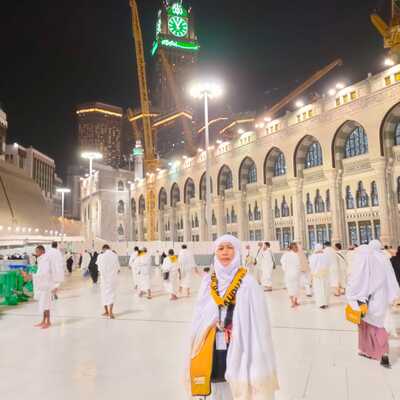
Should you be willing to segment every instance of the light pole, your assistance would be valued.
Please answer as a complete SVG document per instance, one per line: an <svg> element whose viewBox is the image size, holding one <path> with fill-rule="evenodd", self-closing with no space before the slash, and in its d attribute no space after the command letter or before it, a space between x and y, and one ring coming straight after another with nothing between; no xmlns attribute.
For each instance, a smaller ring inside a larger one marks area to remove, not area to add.
<svg viewBox="0 0 400 400"><path fill-rule="evenodd" d="M92 186L93 163L94 160L99 160L103 158L102 154L98 152L92 151L87 151L89 152L84 152L81 154L81 158L89 160L89 197L88 201L89 207L88 206L89 213L88 211L89 235L89 240L91 243L92 249L93 251L94 245L94 240L92 234L92 212L91 208Z"/></svg>
<svg viewBox="0 0 400 400"><path fill-rule="evenodd" d="M61 193L61 207L62 225L62 237L61 241L63 242L64 238L65 224L64 214L65 206L65 195L66 193L70 193L72 191L68 188L59 188L55 190L57 193Z"/></svg>
<svg viewBox="0 0 400 400"><path fill-rule="evenodd" d="M212 226L212 216L211 193L210 167L209 140L209 121L208 110L209 100L222 96L222 89L220 85L214 82L201 82L193 85L190 90L190 93L193 98L204 99L204 108L205 130L205 141L206 163L206 233L206 240L212 240L211 228Z"/></svg>

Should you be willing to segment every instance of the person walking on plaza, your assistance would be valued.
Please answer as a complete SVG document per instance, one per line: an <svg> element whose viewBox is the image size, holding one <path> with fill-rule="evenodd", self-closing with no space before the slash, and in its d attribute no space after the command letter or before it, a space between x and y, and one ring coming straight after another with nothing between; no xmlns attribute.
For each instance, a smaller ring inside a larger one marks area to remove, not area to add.
<svg viewBox="0 0 400 400"><path fill-rule="evenodd" d="M98 266L97 262L98 258L98 254L95 250L93 254L91 257L90 263L88 268L90 273L91 278L94 285L96 285L98 280Z"/></svg>
<svg viewBox="0 0 400 400"><path fill-rule="evenodd" d="M299 299L300 297L300 290L301 268L300 259L298 253L298 244L294 242L289 245L289 251L285 252L281 259L281 263L284 274L285 282L291 302L292 309L293 308L300 305Z"/></svg>
<svg viewBox="0 0 400 400"><path fill-rule="evenodd" d="M322 244L316 244L314 252L310 257L310 266L311 272L313 279L313 284L315 300L317 307L322 309L326 309L329 305L330 292L329 269L329 260L327 256L324 252Z"/></svg>
<svg viewBox="0 0 400 400"><path fill-rule="evenodd" d="M269 242L265 242L262 247L257 258L257 267L259 271L258 275L260 276L260 282L265 291L272 291L272 277L274 266L274 261L273 254L270 247L271 247Z"/></svg>
<svg viewBox="0 0 400 400"><path fill-rule="evenodd" d="M190 383L191 395L205 397L211 395L212 400L272 400L278 387L275 358L268 309L262 289L253 276L241 264L240 240L230 235L222 235L214 244L214 273L205 275L201 284L191 329L188 377Z"/></svg>
<svg viewBox="0 0 400 400"><path fill-rule="evenodd" d="M178 257L174 254L174 250L170 249L168 252L168 256L164 259L162 266L162 270L164 282L164 287L166 292L170 294L170 300L177 300L178 289L179 285L179 268Z"/></svg>
<svg viewBox="0 0 400 400"><path fill-rule="evenodd" d="M54 300L58 300L58 290L65 278L64 269L64 260L63 256L58 248L58 242L52 242L51 248L47 251L46 255L47 255L50 261L51 266L55 285L52 292Z"/></svg>
<svg viewBox="0 0 400 400"><path fill-rule="evenodd" d="M161 255L159 250L156 250L156 252L154 256L154 263L155 267L159 267L161 264Z"/></svg>
<svg viewBox="0 0 400 400"><path fill-rule="evenodd" d="M345 289L347 285L347 272L348 268L347 263L346 256L342 249L342 245L340 243L336 243L335 248L337 259L338 270L339 282L340 293L343 294L345 293Z"/></svg>
<svg viewBox="0 0 400 400"><path fill-rule="evenodd" d="M37 264L38 268L34 278L35 298L38 302L39 313L43 316L42 321L34 326L44 329L48 329L51 325L50 313L52 301L52 292L56 283L54 275L56 271L52 266L50 259L45 253L45 248L41 245L36 247Z"/></svg>
<svg viewBox="0 0 400 400"><path fill-rule="evenodd" d="M134 290L138 289L138 279L139 281L138 272L134 267L135 263L135 259L138 257L139 253L139 247L135 245L134 250L130 257L129 262L128 264L131 269L133 286L134 286Z"/></svg>
<svg viewBox="0 0 400 400"><path fill-rule="evenodd" d="M146 248L142 248L139 252L137 257L134 259L132 268L137 272L137 278L138 276L137 282L139 293L139 298L146 294L148 299L151 299L151 258L148 254Z"/></svg>
<svg viewBox="0 0 400 400"><path fill-rule="evenodd" d="M328 241L324 243L324 252L328 258L329 262L330 285L334 290L334 295L336 296L341 296L340 279L338 261L337 254L336 256L336 251L331 247L331 243Z"/></svg>
<svg viewBox="0 0 400 400"><path fill-rule="evenodd" d="M192 251L188 249L186 244L183 244L180 252L178 257L180 276L180 287L179 291L182 293L186 289L186 294L189 298L191 289L193 274L197 268L194 257Z"/></svg>
<svg viewBox="0 0 400 400"><path fill-rule="evenodd" d="M82 258L81 269L83 274L86 274L89 268L90 262L91 260L91 256L88 250L85 250L82 256Z"/></svg>
<svg viewBox="0 0 400 400"><path fill-rule="evenodd" d="M298 243L297 245L298 249L298 254L300 262L300 288L304 288L306 296L308 297L312 297L311 280L311 274L309 261L307 256L302 246Z"/></svg>
<svg viewBox="0 0 400 400"><path fill-rule="evenodd" d="M390 368L389 354L389 336L384 327L385 320L388 310L393 303L400 295L400 289L392 267L387 257L382 250L381 243L376 240L372 240L369 245L363 245L358 248L355 254L353 269L347 288L347 299L350 306L353 310L360 310L360 304L367 304L368 310L365 316L363 317L359 326L359 355L371 359L380 360L382 367Z"/></svg>
<svg viewBox="0 0 400 400"><path fill-rule="evenodd" d="M102 249L103 252L98 256L97 262L100 275L100 285L102 302L104 307L105 312L102 315L114 319L113 309L115 301L115 295L117 284L118 273L120 269L120 263L119 265L118 255L111 250L109 245L105 244Z"/></svg>
<svg viewBox="0 0 400 400"><path fill-rule="evenodd" d="M70 253L68 253L66 261L66 265L68 272L70 275L72 274L73 264L74 263L72 254Z"/></svg>

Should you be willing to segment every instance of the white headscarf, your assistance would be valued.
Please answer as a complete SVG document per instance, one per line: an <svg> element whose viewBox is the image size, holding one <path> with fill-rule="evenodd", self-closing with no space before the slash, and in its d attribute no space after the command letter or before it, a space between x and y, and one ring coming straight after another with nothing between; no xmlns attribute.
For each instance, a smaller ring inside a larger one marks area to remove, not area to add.
<svg viewBox="0 0 400 400"><path fill-rule="evenodd" d="M231 235L226 234L218 238L214 243L214 267L215 271L218 281L218 288L221 295L226 291L236 274L240 266L241 256L241 244L239 240L235 237ZM218 259L216 253L219 246L224 243L230 243L234 248L235 253L232 261L229 266L223 266Z"/></svg>

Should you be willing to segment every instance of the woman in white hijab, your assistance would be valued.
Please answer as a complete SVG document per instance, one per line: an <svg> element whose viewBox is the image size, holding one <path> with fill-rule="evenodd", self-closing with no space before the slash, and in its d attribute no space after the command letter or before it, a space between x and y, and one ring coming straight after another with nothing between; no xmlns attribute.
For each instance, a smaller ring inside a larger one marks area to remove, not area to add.
<svg viewBox="0 0 400 400"><path fill-rule="evenodd" d="M380 241L374 240L368 246L364 245L359 247L356 251L354 256L353 269L348 283L347 294L348 301L350 305L354 310L359 310L360 303L368 303L368 312L359 325L359 354L365 357L378 360L381 360L381 365L390 369L390 364L388 356L389 349L388 334L384 327L385 319L386 315L391 304L399 297L400 289L388 258L384 255L381 249Z"/></svg>
<svg viewBox="0 0 400 400"><path fill-rule="evenodd" d="M314 252L310 257L310 264L311 272L313 279L313 283L316 305L322 309L326 309L329 304L330 289L329 272L329 259L324 252L322 244L316 244Z"/></svg>
<svg viewBox="0 0 400 400"><path fill-rule="evenodd" d="M202 393L203 397L211 394L213 400L268 400L274 398L274 393L278 388L275 360L270 327L269 315L262 289L257 283L253 276L240 266L240 241L231 235L224 235L215 241L215 249L214 274L205 276L201 285L192 326L190 358L191 385L192 395L196 395L196 383L211 381L211 386L207 383L206 387L211 393ZM212 362L206 373L199 377L194 376L194 362L203 351L206 342L212 332L216 332L213 345Z"/></svg>

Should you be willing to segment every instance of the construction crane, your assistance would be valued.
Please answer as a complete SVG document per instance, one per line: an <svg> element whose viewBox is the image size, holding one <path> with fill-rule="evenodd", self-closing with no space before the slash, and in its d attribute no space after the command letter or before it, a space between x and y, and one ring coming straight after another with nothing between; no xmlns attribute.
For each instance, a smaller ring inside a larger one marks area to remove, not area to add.
<svg viewBox="0 0 400 400"><path fill-rule="evenodd" d="M139 84L140 100L143 119L144 157L145 172L149 174L154 173L159 163L156 156L153 137L153 133L151 125L150 104L147 85L146 70L142 32L136 0L130 0L130 5L132 17L132 29L135 46L138 77ZM147 227L147 240L152 241L156 239L156 200L154 181L150 175L146 187L146 205Z"/></svg>
<svg viewBox="0 0 400 400"><path fill-rule="evenodd" d="M394 62L399 62L400 56L400 0L391 0L391 14L389 24L387 23L376 13L371 14L371 21L372 23L384 39L384 48L390 49L389 54Z"/></svg>
<svg viewBox="0 0 400 400"><path fill-rule="evenodd" d="M277 103L272 106L265 114L263 114L264 119L271 119L281 110L290 103L297 98L308 89L318 81L324 77L335 68L343 65L343 61L341 59L337 59L314 74L308 79L290 93Z"/></svg>

